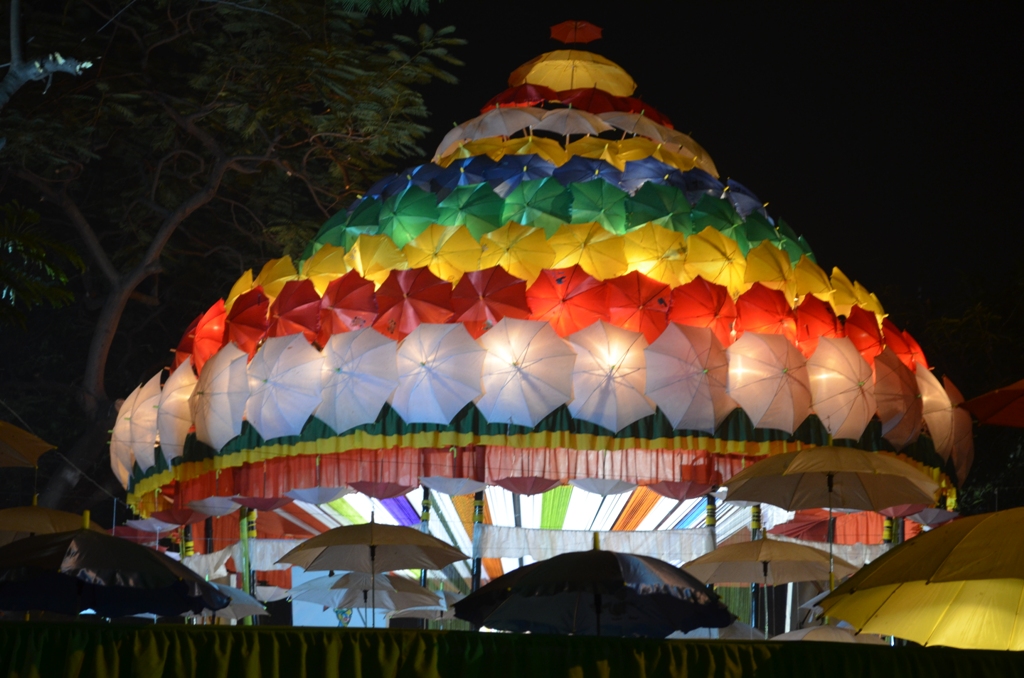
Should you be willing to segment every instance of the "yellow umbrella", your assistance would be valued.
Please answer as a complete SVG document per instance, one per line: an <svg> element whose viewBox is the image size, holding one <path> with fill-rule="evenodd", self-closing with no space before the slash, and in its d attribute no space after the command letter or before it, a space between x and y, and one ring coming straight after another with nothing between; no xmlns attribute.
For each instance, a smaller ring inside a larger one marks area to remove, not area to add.
<svg viewBox="0 0 1024 678"><path fill-rule="evenodd" d="M480 264L481 270L495 266L501 266L510 274L526 281L528 285L532 285L542 269L551 268L554 262L555 254L545 237L543 229L521 225L511 222L484 235L480 242L482 249Z"/></svg>
<svg viewBox="0 0 1024 678"><path fill-rule="evenodd" d="M614 166L622 172L625 168L626 158L620 156L618 142L606 140L596 137L584 137L568 144L565 149L568 155L603 160ZM646 140L639 140L639 143L651 143Z"/></svg>
<svg viewBox="0 0 1024 678"><path fill-rule="evenodd" d="M860 632L893 635L925 645L942 645L967 649L1024 650L1024 533L1019 529L1024 520L1024 507L958 519L905 542L868 565L819 603L828 615L848 622Z"/></svg>
<svg viewBox="0 0 1024 678"><path fill-rule="evenodd" d="M886 315L880 301L876 295L869 292L861 283L854 281L854 292L857 304L865 310L875 313L880 324Z"/></svg>
<svg viewBox="0 0 1024 678"><path fill-rule="evenodd" d="M564 164L568 159L569 155L558 142L552 139L530 136L507 139L502 145L504 154L519 155L535 154L557 166Z"/></svg>
<svg viewBox="0 0 1024 678"><path fill-rule="evenodd" d="M252 286L262 286L264 294L271 299L275 299L287 282L296 279L297 272L289 255L281 258L268 261L254 281Z"/></svg>
<svg viewBox="0 0 1024 678"><path fill-rule="evenodd" d="M435 224L430 226L421 234L402 249L410 268L428 267L430 271L443 280L456 284L464 272L478 270L480 264L481 246L470 234L467 228L460 226L447 227Z"/></svg>
<svg viewBox="0 0 1024 678"><path fill-rule="evenodd" d="M10 467L33 468L37 466L39 457L46 452L55 448L55 446L20 428L7 422L0 421L0 467Z"/></svg>
<svg viewBox="0 0 1024 678"><path fill-rule="evenodd" d="M792 303L796 293L796 284L793 267L787 254L767 241L762 241L758 246L750 250L747 255L744 281L748 283L758 282L766 287L783 291L788 299Z"/></svg>
<svg viewBox="0 0 1024 678"><path fill-rule="evenodd" d="M793 270L797 296L802 297L808 294L812 295L825 302L830 302L833 292L831 284L826 273L814 262L805 255L801 255Z"/></svg>
<svg viewBox="0 0 1024 678"><path fill-rule="evenodd" d="M435 163L443 167L447 167L456 159L486 155L496 161L505 155L506 151L502 138L486 138L472 141L458 140L445 149L440 151L436 157Z"/></svg>
<svg viewBox="0 0 1024 678"><path fill-rule="evenodd" d="M318 295L323 295L329 283L345 274L350 269L345 260L346 252L344 248L325 244L311 257L301 264L301 276L312 281Z"/></svg>
<svg viewBox="0 0 1024 678"><path fill-rule="evenodd" d="M693 278L699 276L710 282L722 285L728 288L734 298L750 287L745 282L746 261L738 244L709 225L703 231L687 238L686 272Z"/></svg>
<svg viewBox="0 0 1024 678"><path fill-rule="evenodd" d="M833 294L830 300L833 308L837 315L841 315L848 316L853 306L857 303L856 292L853 284L850 280L838 267L834 267L831 276L831 285L833 290Z"/></svg>
<svg viewBox="0 0 1024 678"><path fill-rule="evenodd" d="M252 289L253 283L253 277L252 270L249 269L235 282L230 290L225 302L225 308L226 312L230 312L231 307L238 296Z"/></svg>
<svg viewBox="0 0 1024 678"><path fill-rule="evenodd" d="M361 276L366 279L374 282L376 287L380 287L392 269L404 270L408 267L405 255L397 248L392 240L385 235L372 235L360 234L345 258L345 262Z"/></svg>
<svg viewBox="0 0 1024 678"><path fill-rule="evenodd" d="M627 263L627 272L638 271L656 280L674 287L691 280L685 270L684 262L686 247L684 235L653 223L648 223L626 233L623 237L625 254Z"/></svg>
<svg viewBox="0 0 1024 678"><path fill-rule="evenodd" d="M78 530L84 526L84 517L76 514L37 506L22 506L0 510L0 533L16 534L20 533L26 536L30 534L50 534ZM88 528L94 531L105 533L103 529L90 521ZM12 540L0 537L0 543L6 543Z"/></svg>
<svg viewBox="0 0 1024 678"><path fill-rule="evenodd" d="M552 51L539 56L517 68L509 77L509 86L513 87L529 83L543 86L558 91L596 87L615 96L629 96L636 90L636 84L626 71L612 61L591 52L570 49Z"/></svg>
<svg viewBox="0 0 1024 678"><path fill-rule="evenodd" d="M616 277L625 274L627 265L623 238L608 231L598 223L584 223L582 224L563 224L547 242L555 252L553 268L566 268L577 264L589 274L600 280Z"/></svg>
<svg viewBox="0 0 1024 678"><path fill-rule="evenodd" d="M627 139L619 140L614 148L614 153L618 162L622 163L635 160L643 159L654 155L660 144L657 144L648 139L640 137L633 137Z"/></svg>

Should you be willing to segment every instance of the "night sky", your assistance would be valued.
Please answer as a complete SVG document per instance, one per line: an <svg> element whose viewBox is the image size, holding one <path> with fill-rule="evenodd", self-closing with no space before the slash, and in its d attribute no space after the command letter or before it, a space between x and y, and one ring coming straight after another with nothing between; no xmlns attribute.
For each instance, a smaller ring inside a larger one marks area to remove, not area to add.
<svg viewBox="0 0 1024 678"><path fill-rule="evenodd" d="M433 132L423 145L429 156L451 124L473 117L490 97L505 88L509 72L537 55L563 46L549 38L548 26L569 19L586 19L604 28L604 38L584 47L620 63L638 82L637 95L670 117L678 130L688 133L710 153L722 175L740 181L767 203L770 215L782 218L807 238L826 271L835 264L873 291L897 285L908 294L927 296L948 293L962 276L997 276L1019 259L1022 245L1020 207L1024 184L1021 102L1024 65L1021 11L1009 3L932 4L794 3L780 8L773 3L697 3L685 2L581 3L523 1L501 4L476 0L445 0L420 19L433 26L454 25L469 44L456 52L468 65L457 70L459 86L434 85L427 91Z"/></svg>

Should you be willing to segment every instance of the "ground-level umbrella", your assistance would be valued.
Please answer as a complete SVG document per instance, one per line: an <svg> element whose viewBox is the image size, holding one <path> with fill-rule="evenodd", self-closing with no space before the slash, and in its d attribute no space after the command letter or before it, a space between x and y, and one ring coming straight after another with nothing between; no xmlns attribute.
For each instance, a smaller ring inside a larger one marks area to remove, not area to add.
<svg viewBox="0 0 1024 678"><path fill-rule="evenodd" d="M774 636L771 640L786 641L808 641L869 644L876 645L887 645L878 635L870 635L856 634L847 629L835 626L825 625L819 625L805 628Z"/></svg>
<svg viewBox="0 0 1024 678"><path fill-rule="evenodd" d="M230 600L229 605L216 610L205 609L198 613L188 616L211 616L220 618L237 620L252 616L262 616L270 614L266 611L265 605L254 597L237 588L211 582L211 586Z"/></svg>

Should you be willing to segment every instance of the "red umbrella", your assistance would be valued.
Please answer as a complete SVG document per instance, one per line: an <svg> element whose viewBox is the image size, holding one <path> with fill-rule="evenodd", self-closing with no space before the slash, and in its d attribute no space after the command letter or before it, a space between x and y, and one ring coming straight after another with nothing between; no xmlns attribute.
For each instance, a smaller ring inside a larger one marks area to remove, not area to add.
<svg viewBox="0 0 1024 678"><path fill-rule="evenodd" d="M509 477L497 480L494 483L513 493L527 496L541 494L561 485L561 481L557 479L550 479L539 477L532 476L528 477Z"/></svg>
<svg viewBox="0 0 1024 678"><path fill-rule="evenodd" d="M519 107L534 106L558 98L558 93L545 86L528 83L507 89L489 100L481 110L482 114L497 107L504 107L515 106Z"/></svg>
<svg viewBox="0 0 1024 678"><path fill-rule="evenodd" d="M598 321L609 319L607 307L607 289L605 285L585 272L577 265L567 268L542 270L538 278L526 293L532 319L549 321L559 335L565 337Z"/></svg>
<svg viewBox="0 0 1024 678"><path fill-rule="evenodd" d="M310 343L315 341L319 329L321 300L312 281L305 279L286 282L270 308L267 337L279 337L302 333Z"/></svg>
<svg viewBox="0 0 1024 678"><path fill-rule="evenodd" d="M667 326L671 297L670 287L637 271L633 271L623 276L605 281L608 293L608 306L610 322L625 329L643 333L648 342L654 342Z"/></svg>
<svg viewBox="0 0 1024 678"><path fill-rule="evenodd" d="M895 354L906 367L912 371L916 369L911 349L902 332L889 318L884 318L882 324L882 333L885 345L888 348Z"/></svg>
<svg viewBox="0 0 1024 678"><path fill-rule="evenodd" d="M526 282L510 274L498 265L484 270L465 273L452 292L452 305L455 315L454 321L463 323L473 337L477 338L504 317L524 319L529 317L530 311L526 296Z"/></svg>
<svg viewBox="0 0 1024 678"><path fill-rule="evenodd" d="M874 365L874 359L884 348L881 332L879 328L876 315L872 312L866 311L858 306L853 306L844 324L844 334L855 346L869 365Z"/></svg>
<svg viewBox="0 0 1024 678"><path fill-rule="evenodd" d="M748 331L764 334L777 334L785 336L791 341L795 341L797 332L796 318L785 296L781 291L768 288L756 281L750 289L739 296L735 303L737 315L736 330L738 335L742 332Z"/></svg>
<svg viewBox="0 0 1024 678"><path fill-rule="evenodd" d="M551 27L551 38L567 44L578 43L576 44L587 43L596 40L602 37L602 30L601 28L586 21L566 21Z"/></svg>
<svg viewBox="0 0 1024 678"><path fill-rule="evenodd" d="M715 486L707 484L689 481L663 481L654 484L648 485L649 489L662 496L679 501L700 497L706 495L712 491Z"/></svg>
<svg viewBox="0 0 1024 678"><path fill-rule="evenodd" d="M668 316L669 321L696 327L710 327L724 347L733 343L732 329L737 317L736 307L726 287L712 283L698 277L692 281L675 288L672 293L671 309Z"/></svg>
<svg viewBox="0 0 1024 678"><path fill-rule="evenodd" d="M972 399L960 405L965 409L977 417L982 424L1016 427L1024 427L1024 379L1008 386L995 390Z"/></svg>
<svg viewBox="0 0 1024 678"><path fill-rule="evenodd" d="M642 114L653 121L669 128L675 129L669 118L649 104L634 97L619 97L620 107L616 110L627 112Z"/></svg>
<svg viewBox="0 0 1024 678"><path fill-rule="evenodd" d="M901 334L906 345L907 354L903 355L897 354L901 360L909 361L912 370L916 371L916 365L919 364L925 368L930 370L930 366L920 346L908 331L904 330Z"/></svg>
<svg viewBox="0 0 1024 678"><path fill-rule="evenodd" d="M360 329L372 325L377 316L378 306L373 282L362 278L356 270L352 270L328 284L320 303L320 332L316 343L323 347L331 335Z"/></svg>
<svg viewBox="0 0 1024 678"><path fill-rule="evenodd" d="M247 508L259 511L273 511L295 501L290 497L262 497L236 496L231 498L231 500Z"/></svg>
<svg viewBox="0 0 1024 678"><path fill-rule="evenodd" d="M882 515L891 518L903 518L911 516L920 512L928 508L927 506L918 504L902 504L877 511Z"/></svg>
<svg viewBox="0 0 1024 678"><path fill-rule="evenodd" d="M189 525L204 521L208 516L205 514L186 508L176 508L152 513L150 516L164 522L181 526Z"/></svg>
<svg viewBox="0 0 1024 678"><path fill-rule="evenodd" d="M201 372L203 365L224 346L226 334L226 314L224 301L220 299L211 306L199 320L195 330L193 345L193 363L196 369L197 373Z"/></svg>
<svg viewBox="0 0 1024 678"><path fill-rule="evenodd" d="M403 495L411 491L413 487L405 486L396 483L384 481L357 481L348 484L358 492L377 499L388 499Z"/></svg>
<svg viewBox="0 0 1024 678"><path fill-rule="evenodd" d="M796 327L796 345L806 357L810 358L818 344L818 339L822 337L833 338L837 337L837 319L829 304L811 295L806 295L802 303L795 309Z"/></svg>
<svg viewBox="0 0 1024 678"><path fill-rule="evenodd" d="M183 334L175 351L175 355L172 364L172 371L185 362L186 359L192 355L196 328L203 315L201 313L188 327Z"/></svg>
<svg viewBox="0 0 1024 678"><path fill-rule="evenodd" d="M267 332L270 301L263 292L262 287L258 286L253 289L244 293L237 297L227 317L227 340L235 343L240 348L248 353L251 359Z"/></svg>
<svg viewBox="0 0 1024 678"><path fill-rule="evenodd" d="M570 105L574 108L597 114L606 112L626 110L627 106L623 103L622 98L613 95L597 88L583 88L561 91L557 93L557 100L564 104Z"/></svg>
<svg viewBox="0 0 1024 678"><path fill-rule="evenodd" d="M453 314L451 302L452 288L451 283L440 279L426 267L408 270L392 270L377 292L379 315L373 327L389 338L400 340L422 323L445 323Z"/></svg>

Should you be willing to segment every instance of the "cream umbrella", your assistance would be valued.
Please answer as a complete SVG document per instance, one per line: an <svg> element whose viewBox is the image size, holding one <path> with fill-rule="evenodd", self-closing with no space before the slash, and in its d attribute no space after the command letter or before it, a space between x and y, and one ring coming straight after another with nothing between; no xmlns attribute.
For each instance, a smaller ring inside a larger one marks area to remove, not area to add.
<svg viewBox="0 0 1024 678"><path fill-rule="evenodd" d="M480 337L479 342L487 351L483 361L481 381L484 394L477 403L478 408L488 422L534 427L539 421L572 398L572 371L576 356L571 346L557 334L548 322L504 318Z"/></svg>
<svg viewBox="0 0 1024 678"><path fill-rule="evenodd" d="M354 492L351 488L345 487L314 487L312 488L299 488L290 490L284 494L296 500L319 506L320 505L329 503Z"/></svg>
<svg viewBox="0 0 1024 678"><path fill-rule="evenodd" d="M440 476L434 477L420 477L421 484L428 489L452 496L456 496L473 494L486 488L486 483L470 478L452 478Z"/></svg>
<svg viewBox="0 0 1024 678"><path fill-rule="evenodd" d="M650 118L642 114L620 111L609 111L597 115L605 124L628 133L643 136L659 142L679 143L680 139L687 139L684 135L655 122Z"/></svg>
<svg viewBox="0 0 1024 678"><path fill-rule="evenodd" d="M454 604L465 596L447 591L438 592L438 604L432 606L410 607L398 610L388 615L389 619L400 618L414 618L432 620L446 620L455 618Z"/></svg>
<svg viewBox="0 0 1024 678"><path fill-rule="evenodd" d="M674 428L703 431L713 434L728 414L737 407L736 402L727 394L728 364L726 352L710 328L693 327L670 323L654 343L645 349L647 371L645 393L666 415Z"/></svg>
<svg viewBox="0 0 1024 678"><path fill-rule="evenodd" d="M953 407L953 438L951 454L955 466L958 484L962 485L968 475L974 459L973 421L970 413L961 407L964 401L964 397L959 390L948 377L943 376L943 384Z"/></svg>
<svg viewBox="0 0 1024 678"><path fill-rule="evenodd" d="M642 333L627 331L603 321L599 321L569 336L568 340L578 354L572 375L574 397L569 406L572 417L592 422L612 431L618 431L639 419L654 413L655 406L644 394L646 375L644 353L647 343Z"/></svg>
<svg viewBox="0 0 1024 678"><path fill-rule="evenodd" d="M918 364L915 375L922 402L922 415L936 451L944 461L948 460L953 450L954 434L954 408L946 391L938 380L927 367Z"/></svg>
<svg viewBox="0 0 1024 678"><path fill-rule="evenodd" d="M491 137L508 137L537 123L545 114L546 110L529 107L508 107L494 109L461 124L446 133L436 150L435 159L442 157L454 146L462 142L468 142Z"/></svg>
<svg viewBox="0 0 1024 678"><path fill-rule="evenodd" d="M248 354L233 343L229 343L218 351L204 366L203 371L189 400L190 412L196 428L196 438L218 450L241 432L245 408L249 393L248 375L246 369Z"/></svg>
<svg viewBox="0 0 1024 678"><path fill-rule="evenodd" d="M875 645L887 645L887 643L877 635L871 634L855 634L852 629L827 625L822 625L804 628L775 636L770 640L785 641L809 641L868 644Z"/></svg>
<svg viewBox="0 0 1024 678"><path fill-rule="evenodd" d="M728 347L729 371L728 393L745 411L756 427L779 429L791 434L810 414L811 396L805 360L798 350L783 336L745 332L741 338Z"/></svg>
<svg viewBox="0 0 1024 678"><path fill-rule="evenodd" d="M230 600L228 606L217 610L204 609L199 614L190 614L186 616L209 616L220 618L237 620L252 616L260 616L269 615L263 603L247 593L237 588L217 583L211 582L209 583Z"/></svg>
<svg viewBox="0 0 1024 678"><path fill-rule="evenodd" d="M877 410L871 369L858 350L848 338L835 338L821 337L813 354L807 362L807 370L812 398L811 407L833 438L859 439Z"/></svg>
<svg viewBox="0 0 1024 678"><path fill-rule="evenodd" d="M318 578L293 589L291 593L292 600L304 600L310 602L319 602L334 608L367 608L394 611L414 607L439 607L444 601L436 594L406 578L395 575L378 574L374 576L364 573L353 572L347 574ZM316 586L306 586L316 581Z"/></svg>
<svg viewBox="0 0 1024 678"><path fill-rule="evenodd" d="M471 336L462 324L435 324L425 323L416 327L399 345L397 356L399 384L392 397L392 406L407 423L425 423L448 424L462 408L481 394L480 380L485 351Z"/></svg>
<svg viewBox="0 0 1024 678"><path fill-rule="evenodd" d="M190 355L170 376L164 384L160 399L157 420L157 427L160 438L160 447L165 458L170 462L182 455L187 434L192 425L192 420L189 405L189 399L198 381L193 370Z"/></svg>
<svg viewBox="0 0 1024 678"><path fill-rule="evenodd" d="M302 542L279 559L278 563L297 565L307 570L338 570L375 574L413 568L440 569L459 560L464 560L468 557L452 546L430 535L408 527L379 524L372 522L335 528Z"/></svg>
<svg viewBox="0 0 1024 678"><path fill-rule="evenodd" d="M566 136L573 135L597 135L605 131L611 131L613 127L596 115L579 109L567 108L545 111L543 118L533 126L534 131L543 130Z"/></svg>
<svg viewBox="0 0 1024 678"><path fill-rule="evenodd" d="M882 424L882 436L896 448L900 450L916 441L920 433L922 422L922 401L915 376L891 349L887 347L874 359L875 371L875 395L878 414Z"/></svg>
<svg viewBox="0 0 1024 678"><path fill-rule="evenodd" d="M256 353L248 367L249 395L245 410L246 418L265 440L286 436L299 435L310 416L321 403L321 376L323 357L301 334L268 338Z"/></svg>
<svg viewBox="0 0 1024 678"><path fill-rule="evenodd" d="M132 450L130 426L130 414L142 390L142 385L139 385L125 398L120 408L111 433L110 449L111 467L123 486L127 487L128 481L135 463L134 454Z"/></svg>
<svg viewBox="0 0 1024 678"><path fill-rule="evenodd" d="M767 539L758 539L751 541L722 546L686 564L683 569L706 583L761 583L772 586L792 582L817 581L828 581L830 572L828 552L798 544ZM841 578L857 572L857 567L840 559L835 559L835 574Z"/></svg>
<svg viewBox="0 0 1024 678"><path fill-rule="evenodd" d="M134 457L140 468L145 471L155 465L155 447L158 437L157 421L161 394L161 374L160 371L143 384L128 414L130 443Z"/></svg>
<svg viewBox="0 0 1024 678"><path fill-rule="evenodd" d="M187 506L197 512L210 516L219 517L233 513L240 508L240 504L233 501L230 497L218 496L213 496L203 499L190 501Z"/></svg>
<svg viewBox="0 0 1024 678"><path fill-rule="evenodd" d="M339 434L356 426L375 422L385 403L399 385L396 358L397 343L371 328L333 335L324 348L321 378L323 401L313 414Z"/></svg>

